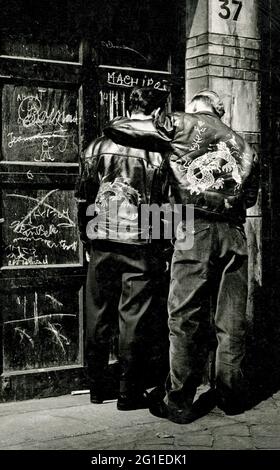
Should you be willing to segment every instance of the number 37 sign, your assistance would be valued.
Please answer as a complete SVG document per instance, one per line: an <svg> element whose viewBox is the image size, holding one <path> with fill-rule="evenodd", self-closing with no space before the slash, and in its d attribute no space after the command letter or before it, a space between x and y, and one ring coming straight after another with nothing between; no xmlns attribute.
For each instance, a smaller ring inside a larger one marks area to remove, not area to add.
<svg viewBox="0 0 280 470"><path fill-rule="evenodd" d="M238 21L241 11L243 6L242 1L236 0L219 0L219 16L224 20L231 20Z"/></svg>

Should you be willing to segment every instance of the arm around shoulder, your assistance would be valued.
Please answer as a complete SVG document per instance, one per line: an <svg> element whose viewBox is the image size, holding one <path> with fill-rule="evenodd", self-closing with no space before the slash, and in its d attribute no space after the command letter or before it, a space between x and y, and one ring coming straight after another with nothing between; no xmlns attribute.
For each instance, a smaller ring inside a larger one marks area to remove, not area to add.
<svg viewBox="0 0 280 470"><path fill-rule="evenodd" d="M170 132L170 125L165 128L158 120L154 121L153 119L134 119L124 118L116 120L110 122L107 127L104 128L104 134L115 142L115 143L130 147L139 148L149 151L164 152L171 149L172 136L172 132Z"/></svg>

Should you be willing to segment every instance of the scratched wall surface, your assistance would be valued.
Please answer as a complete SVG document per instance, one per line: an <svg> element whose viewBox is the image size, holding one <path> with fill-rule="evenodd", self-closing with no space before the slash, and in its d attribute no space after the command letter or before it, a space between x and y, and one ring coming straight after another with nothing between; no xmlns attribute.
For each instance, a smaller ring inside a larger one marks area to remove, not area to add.
<svg viewBox="0 0 280 470"><path fill-rule="evenodd" d="M170 89L168 82L168 77L165 76L163 80L159 75L153 75L153 76L145 74L145 78L139 76L139 73L129 75L126 71L122 73L116 70L109 70L106 74L102 88L99 93L99 124L100 134L106 124L111 120L117 116L125 116L126 112L129 108L129 98L133 86L146 86L153 87L166 96ZM165 108L166 112L171 111L171 99L169 95L166 101ZM127 78L129 84L124 83Z"/></svg>
<svg viewBox="0 0 280 470"><path fill-rule="evenodd" d="M94 53L99 55L99 62L105 64L135 67L141 68L166 69L169 56L170 45L174 38L173 31L175 26L173 12L177 2L172 2L164 0L143 0L139 1L123 0L106 1L102 0L63 0L52 2L46 0L23 2L16 0L4 1L5 7L1 7L0 28L0 54L7 55L74 62L79 62L79 43L82 37L94 37ZM12 35L9 30L9 24L13 20Z"/></svg>
<svg viewBox="0 0 280 470"><path fill-rule="evenodd" d="M5 220L3 226L3 252L2 265L18 267L23 266L79 263L79 239L77 231L77 211L73 191L59 190L12 189L3 191L3 215Z"/></svg>
<svg viewBox="0 0 280 470"><path fill-rule="evenodd" d="M93 20L96 26L96 50L99 57L98 59L101 64L159 70L167 70L171 46L173 42L174 38L173 32L174 28L174 2L168 2L165 0L141 0L141 2L134 2L127 0L109 2L105 2L101 0L95 0L94 16ZM107 18L105 22L103 18Z"/></svg>
<svg viewBox="0 0 280 470"><path fill-rule="evenodd" d="M51 2L48 0L41 0L38 2L31 0L22 1L20 0L1 0L0 11L1 9L0 22L0 53L4 55L55 60L66 60L70 62L79 62L79 46L81 29L85 26L86 18L82 21L81 17L83 12L80 6L80 1L66 0L62 0L55 2ZM85 5L87 0L82 0ZM76 27L80 23L81 28Z"/></svg>
<svg viewBox="0 0 280 470"><path fill-rule="evenodd" d="M19 370L75 364L79 362L79 291L74 288L70 293L62 290L44 289L30 289L23 292L16 292L3 296L3 316L4 342L3 346L4 352L4 372Z"/></svg>
<svg viewBox="0 0 280 470"><path fill-rule="evenodd" d="M2 152L4 160L13 161L24 161L54 163L61 162L78 162L78 99L77 92L49 88L20 86L8 84L3 86L2 97Z"/></svg>

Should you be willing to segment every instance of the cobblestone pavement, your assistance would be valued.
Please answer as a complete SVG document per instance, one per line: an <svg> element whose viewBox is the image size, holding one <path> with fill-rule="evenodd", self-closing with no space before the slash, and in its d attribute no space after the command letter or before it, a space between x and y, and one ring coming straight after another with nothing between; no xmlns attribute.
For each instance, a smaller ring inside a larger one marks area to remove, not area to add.
<svg viewBox="0 0 280 470"><path fill-rule="evenodd" d="M174 424L166 420L154 417L146 410L130 411L126 412L116 410L116 401L109 401L99 405L89 404L89 394L63 396L36 400L0 404L0 450L83 450L191 450L235 450L280 449L280 391L251 409L240 415L228 416L217 408L191 424L185 425Z"/></svg>

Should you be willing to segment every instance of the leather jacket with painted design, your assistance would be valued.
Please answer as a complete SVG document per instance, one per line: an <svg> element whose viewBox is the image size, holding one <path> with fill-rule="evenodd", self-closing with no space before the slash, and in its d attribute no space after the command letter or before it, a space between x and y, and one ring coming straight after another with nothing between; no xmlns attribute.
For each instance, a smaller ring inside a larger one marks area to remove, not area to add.
<svg viewBox="0 0 280 470"><path fill-rule="evenodd" d="M125 118L114 119L104 130L104 134L111 138L117 143L164 153L168 168L170 182L174 199L177 204L193 204L196 210L228 219L238 222L244 222L247 209L256 203L259 182L257 157L244 139L221 121L214 113L208 112L187 113L179 112L160 118L143 121Z"/></svg>
<svg viewBox="0 0 280 470"><path fill-rule="evenodd" d="M81 164L82 170L78 182L75 195L78 203L78 221L80 236L83 242L88 244L89 240L101 240L137 244L145 244L151 242L151 228L148 223L141 224L141 205L148 207L152 204L162 205L164 195L167 190L166 182L161 170L162 158L160 153L125 147L117 144L105 137L100 137L91 143L84 153Z"/></svg>

